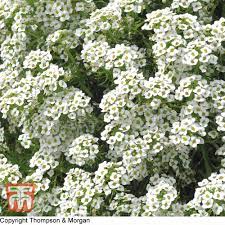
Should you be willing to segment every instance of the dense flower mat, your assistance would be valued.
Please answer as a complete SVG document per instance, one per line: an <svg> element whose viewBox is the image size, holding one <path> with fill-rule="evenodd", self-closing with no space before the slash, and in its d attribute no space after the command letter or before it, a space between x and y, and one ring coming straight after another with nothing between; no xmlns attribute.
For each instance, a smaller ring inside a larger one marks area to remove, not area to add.
<svg viewBox="0 0 225 225"><path fill-rule="evenodd" d="M29 215L61 215L118 216L122 215L141 216L198 216L225 215L225 56L225 2L220 0L55 0L0 0L0 184L15 183L36 183L35 207ZM7 210L6 192L3 185L0 203L3 207L3 215L14 215Z"/></svg>

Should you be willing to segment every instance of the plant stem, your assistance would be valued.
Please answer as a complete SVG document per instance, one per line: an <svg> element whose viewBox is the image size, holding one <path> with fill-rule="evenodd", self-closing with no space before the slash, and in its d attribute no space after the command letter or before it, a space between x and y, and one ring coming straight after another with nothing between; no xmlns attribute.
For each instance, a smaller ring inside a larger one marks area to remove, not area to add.
<svg viewBox="0 0 225 225"><path fill-rule="evenodd" d="M204 145L200 145L199 148L202 154L204 163L206 176L209 177L212 172L212 170L209 162L209 158L207 152L208 154L207 150Z"/></svg>

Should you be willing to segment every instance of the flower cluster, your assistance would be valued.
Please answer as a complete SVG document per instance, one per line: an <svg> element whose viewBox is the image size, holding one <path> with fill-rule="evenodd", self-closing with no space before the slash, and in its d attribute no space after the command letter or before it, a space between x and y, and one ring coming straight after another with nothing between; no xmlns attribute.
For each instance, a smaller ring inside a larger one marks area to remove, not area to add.
<svg viewBox="0 0 225 225"><path fill-rule="evenodd" d="M126 174L126 170L122 167L121 163L110 163L104 162L100 164L97 171L93 173L89 173L83 170L78 168L72 169L67 173L62 191L60 195L59 208L56 215L61 215L65 216L72 215L88 215L90 214L95 215L99 215L102 207L104 208L104 203L110 196L113 192L118 191L123 191L124 189L123 185L129 184ZM104 214L107 215L107 210Z"/></svg>
<svg viewBox="0 0 225 225"><path fill-rule="evenodd" d="M70 145L65 153L65 154L67 157L67 159L70 163L79 165L80 166L87 164L90 165L94 162L96 157L99 152L98 143L97 145L98 138L96 138L89 134L84 134L74 140Z"/></svg>
<svg viewBox="0 0 225 225"><path fill-rule="evenodd" d="M118 4L114 4L110 3L105 7L100 9L96 9L95 11L91 13L90 18L86 20L86 24L88 31L85 32L89 32L94 33L96 32L103 31L111 29L117 29L120 27L119 22L120 24L121 16L122 12Z"/></svg>
<svg viewBox="0 0 225 225"><path fill-rule="evenodd" d="M105 41L101 40L102 41L90 41L84 44L81 57L85 63L91 67L93 71L97 71L100 68L104 68L108 70L115 68L118 69L122 69L137 68L145 66L146 62L144 49L138 49L138 47L134 45L130 46L127 46L123 44L117 44L114 48L110 48L109 44Z"/></svg>
<svg viewBox="0 0 225 225"><path fill-rule="evenodd" d="M225 193L224 189L225 181L225 177L224 170L222 170L220 174L212 173L211 176L207 179L205 179L198 183L199 187L195 190L194 198L187 205L187 211L193 211L192 214L193 216L196 215L202 216L219 215L224 213L224 199Z"/></svg>
<svg viewBox="0 0 225 225"><path fill-rule="evenodd" d="M12 183L17 183L18 181L22 176L22 174L20 173L18 165L14 164L16 165L11 164L3 154L0 154L0 180L1 184Z"/></svg>
<svg viewBox="0 0 225 225"><path fill-rule="evenodd" d="M40 49L36 51L31 51L28 56L26 56L24 61L23 64L24 68L27 69L35 69L38 65L40 69L45 69L49 66L49 62L52 60L52 56L49 52L41 51Z"/></svg>
<svg viewBox="0 0 225 225"><path fill-rule="evenodd" d="M112 0L110 1L114 3L114 4L118 4L120 8L122 8L124 12L130 13L129 12L141 13L146 7L146 3L148 3L148 1L144 0Z"/></svg>
<svg viewBox="0 0 225 225"><path fill-rule="evenodd" d="M168 210L171 206L172 202L177 198L177 192L175 187L174 186L175 182L176 182L174 178L170 177L165 177L162 175L160 179L157 174L155 176L150 178L150 183L147 187L148 193L147 191L146 198L147 198L146 202L145 213L155 214L160 213L161 210Z"/></svg>
<svg viewBox="0 0 225 225"><path fill-rule="evenodd" d="M27 214L30 216L37 216L41 214L42 215L54 215L55 211L55 207L57 207L59 203L60 199L59 198L61 191L62 190L58 187L54 187L50 192L39 192L38 195L35 196L35 207L32 211Z"/></svg>

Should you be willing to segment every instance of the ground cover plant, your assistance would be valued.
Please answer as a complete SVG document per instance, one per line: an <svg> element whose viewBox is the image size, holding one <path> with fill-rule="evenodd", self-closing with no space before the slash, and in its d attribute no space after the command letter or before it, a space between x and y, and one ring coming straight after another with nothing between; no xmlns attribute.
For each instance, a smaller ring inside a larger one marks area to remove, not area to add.
<svg viewBox="0 0 225 225"><path fill-rule="evenodd" d="M7 211L6 191L4 185L8 183L36 183L35 201L35 207L28 215L48 216L225 216L225 210L225 17L225 2L221 0L56 0L0 0L0 174L2 215L21 215Z"/></svg>

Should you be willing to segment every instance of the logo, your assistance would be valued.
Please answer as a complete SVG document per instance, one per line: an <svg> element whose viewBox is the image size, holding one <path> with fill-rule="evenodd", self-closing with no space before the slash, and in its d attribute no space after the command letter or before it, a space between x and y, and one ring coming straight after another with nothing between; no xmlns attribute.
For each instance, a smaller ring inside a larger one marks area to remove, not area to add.
<svg viewBox="0 0 225 225"><path fill-rule="evenodd" d="M6 191L8 202L8 207L9 211L18 212L31 212L34 206L34 194L35 188L34 184L30 184L26 183L24 184L6 184Z"/></svg>

